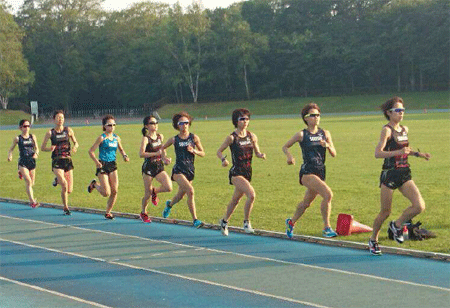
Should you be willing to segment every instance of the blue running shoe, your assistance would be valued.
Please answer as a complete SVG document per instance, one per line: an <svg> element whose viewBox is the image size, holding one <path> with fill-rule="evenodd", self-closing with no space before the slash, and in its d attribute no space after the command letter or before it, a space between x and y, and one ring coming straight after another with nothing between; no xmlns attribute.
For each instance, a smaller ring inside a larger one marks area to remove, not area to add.
<svg viewBox="0 0 450 308"><path fill-rule="evenodd" d="M197 228L197 229L202 227L204 224L203 222L197 219L196 218L193 222L193 226Z"/></svg>
<svg viewBox="0 0 450 308"><path fill-rule="evenodd" d="M329 227L325 228L322 232L323 236L327 238L337 237L337 233L332 229L330 228L332 227Z"/></svg>
<svg viewBox="0 0 450 308"><path fill-rule="evenodd" d="M286 233L288 238L292 238L293 237L293 233L294 225L291 219L292 218L288 218L287 220L286 218Z"/></svg>
<svg viewBox="0 0 450 308"><path fill-rule="evenodd" d="M171 200L168 200L167 199L165 208L162 214L163 216L163 218L165 218L169 217L171 210L170 204Z"/></svg>

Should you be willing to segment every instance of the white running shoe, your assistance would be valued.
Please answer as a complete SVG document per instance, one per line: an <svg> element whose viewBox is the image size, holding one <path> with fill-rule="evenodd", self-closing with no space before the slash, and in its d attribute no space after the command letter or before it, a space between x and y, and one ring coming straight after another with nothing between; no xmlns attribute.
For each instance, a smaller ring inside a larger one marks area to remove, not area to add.
<svg viewBox="0 0 450 308"><path fill-rule="evenodd" d="M246 233L253 234L255 233L255 231L252 227L250 221L246 221L248 222L244 222L244 230Z"/></svg>
<svg viewBox="0 0 450 308"><path fill-rule="evenodd" d="M220 218L219 223L220 229L222 233L224 236L228 236L229 234L228 228L228 224L223 221L225 220L221 219Z"/></svg>

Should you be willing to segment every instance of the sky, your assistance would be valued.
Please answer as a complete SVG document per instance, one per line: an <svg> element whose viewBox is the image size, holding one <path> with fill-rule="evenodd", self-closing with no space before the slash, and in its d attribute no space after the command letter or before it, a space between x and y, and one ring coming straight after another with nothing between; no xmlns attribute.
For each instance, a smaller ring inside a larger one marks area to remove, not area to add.
<svg viewBox="0 0 450 308"><path fill-rule="evenodd" d="M107 10L121 10L126 8L131 4L140 2L145 0L105 0L103 4L103 8ZM214 9L218 7L222 7L225 8L235 2L238 2L238 0L201 0L205 8ZM13 7L13 11L16 12L21 5L23 4L23 0L6 0L7 3ZM178 0L182 7L186 7L192 3L192 0ZM176 0L159 0L158 2L167 3L172 5L178 1Z"/></svg>

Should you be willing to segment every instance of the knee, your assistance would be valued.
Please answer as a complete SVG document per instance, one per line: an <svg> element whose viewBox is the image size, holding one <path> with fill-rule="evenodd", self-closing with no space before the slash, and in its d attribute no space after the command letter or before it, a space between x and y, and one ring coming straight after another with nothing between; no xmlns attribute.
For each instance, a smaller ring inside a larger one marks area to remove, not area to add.
<svg viewBox="0 0 450 308"><path fill-rule="evenodd" d="M195 193L194 189L192 186L188 188L185 192L188 196L189 197L193 197Z"/></svg>
<svg viewBox="0 0 450 308"><path fill-rule="evenodd" d="M62 190L68 192L69 188L68 190L68 184L66 180L64 179L60 181L58 179L58 184L60 185Z"/></svg>
<svg viewBox="0 0 450 308"><path fill-rule="evenodd" d="M247 195L247 197L249 201L254 202L256 198L256 194L254 191L250 193Z"/></svg>
<svg viewBox="0 0 450 308"><path fill-rule="evenodd" d="M306 209L310 207L311 203L312 202L303 201L299 203L297 207L299 209Z"/></svg>
<svg viewBox="0 0 450 308"><path fill-rule="evenodd" d="M165 185L164 188L165 192L171 192L173 190L172 185L172 183L169 183Z"/></svg>
<svg viewBox="0 0 450 308"><path fill-rule="evenodd" d="M423 212L424 210L425 212L425 202L422 200L420 200L415 207L418 213L419 214Z"/></svg>
<svg viewBox="0 0 450 308"><path fill-rule="evenodd" d="M105 191L100 191L100 194L104 197L109 197L111 194L111 190L107 189L103 190Z"/></svg>
<svg viewBox="0 0 450 308"><path fill-rule="evenodd" d="M328 191L324 194L323 199L328 203L330 203L332 201L333 197L333 192L330 190Z"/></svg>
<svg viewBox="0 0 450 308"><path fill-rule="evenodd" d="M391 214L391 209L384 209L384 210L382 209L379 214L379 217L384 220L386 220Z"/></svg>

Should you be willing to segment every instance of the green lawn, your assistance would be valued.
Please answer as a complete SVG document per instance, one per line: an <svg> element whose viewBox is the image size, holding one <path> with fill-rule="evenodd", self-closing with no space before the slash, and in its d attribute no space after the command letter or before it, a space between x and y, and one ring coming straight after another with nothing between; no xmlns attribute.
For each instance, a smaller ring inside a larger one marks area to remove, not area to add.
<svg viewBox="0 0 450 308"><path fill-rule="evenodd" d="M334 228L338 213L348 213L353 215L357 221L370 226L379 210L379 193L378 182L382 161L374 158L374 149L378 141L380 131L385 122L384 117L380 114L363 116L323 116L321 126L331 132L338 154L336 158L327 157L327 182L334 192L333 207L331 220ZM435 252L450 253L450 203L450 158L450 127L448 113L434 114L407 114L403 124L409 126L411 146L434 155L429 162L414 157L410 158L413 176L427 204L427 210L417 218L424 226L437 234L437 238L419 242L406 241L401 247ZM299 118L287 119L268 118L251 120L250 130L258 136L261 149L268 156L266 161L254 158L252 183L257 193L251 222L255 228L284 232L284 219L293 214L296 205L303 196L305 189L298 184L298 173L301 162L300 148L295 145L292 149L297 161L295 166L287 166L281 147L294 133L305 126ZM205 158L196 157L196 176L195 183L198 217L209 223L216 223L223 214L234 188L228 184L228 168L223 168L215 154L218 147L233 129L231 120L193 122L192 131L200 136L206 151ZM115 130L122 138L124 147L131 159L130 163L118 162L120 178L119 196L114 210L122 212L139 213L143 189L141 174L142 159L138 157L141 126L136 124L119 125ZM75 187L70 199L71 206L105 209L106 200L96 192L90 195L86 192L87 185L94 177L95 166L86 152L101 132L100 126L73 127L81 146L73 158L75 167ZM6 163L7 152L13 138L20 130L1 131L0 152L1 169L0 196L26 200L23 183L17 179L16 163L18 155L17 148L14 153L14 162ZM35 194L40 202L60 203L60 190L51 186L52 178L50 153L41 153L38 164ZM319 203L317 199L299 222L295 230L296 234L320 236L322 227ZM409 203L396 191L391 218L395 218ZM191 220L184 199L171 211L174 218ZM164 201L171 197L173 193L160 194L161 201L158 207L149 206L149 214L160 217ZM243 218L242 201L230 221L230 225L241 226ZM160 132L164 134L166 139L176 133L168 122L160 124ZM392 241L387 240L387 223L384 223L380 240L382 245L398 246ZM343 238L349 240L367 243L369 233ZM41 128L32 130L41 143L46 130ZM173 146L168 152L174 159Z"/></svg>
<svg viewBox="0 0 450 308"><path fill-rule="evenodd" d="M316 102L321 108L323 113L364 112L379 111L379 106L388 99L396 95L403 97L405 107L410 110L439 109L450 109L450 92L446 91L441 92L405 93L399 94L359 95L348 96L296 98L284 98L268 100L258 100L235 102L206 103L192 104L184 104L166 105L159 109L158 112L162 118L170 118L174 114L181 110L185 110L195 117L203 119L204 118L220 117L231 114L234 109L244 107L249 109L255 115L283 115L300 114L301 108L306 104L310 102Z"/></svg>

